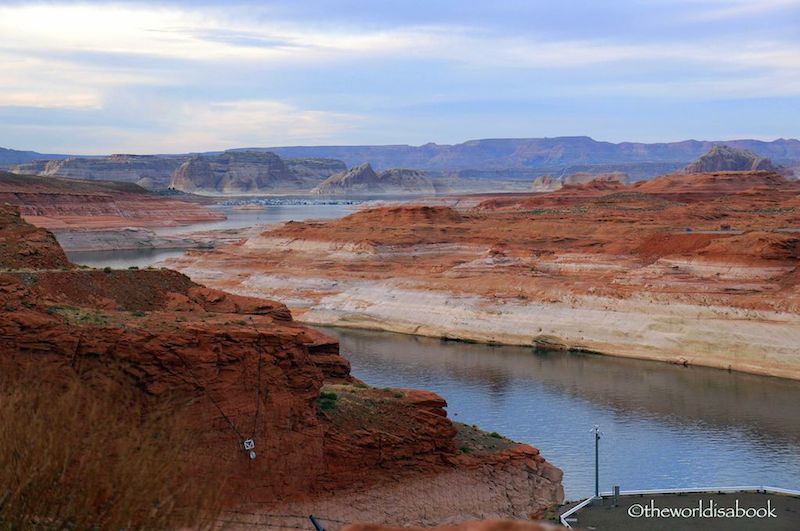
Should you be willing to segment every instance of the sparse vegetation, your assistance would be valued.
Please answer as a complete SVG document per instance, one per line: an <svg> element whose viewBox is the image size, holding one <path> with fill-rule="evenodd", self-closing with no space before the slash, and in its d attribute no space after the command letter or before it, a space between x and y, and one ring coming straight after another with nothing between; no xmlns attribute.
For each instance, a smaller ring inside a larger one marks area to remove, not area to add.
<svg viewBox="0 0 800 531"><path fill-rule="evenodd" d="M338 396L335 392L330 392L322 391L319 396L318 401L319 408L326 412L335 408L338 400Z"/></svg>
<svg viewBox="0 0 800 531"><path fill-rule="evenodd" d="M58 372L7 370L0 373L0 529L148 529L209 528L219 512L218 503L222 483L215 483L211 474L201 483L186 480L193 462L189 457L198 447L197 439L174 407L145 406L131 389L104 380L102 385L90 385L74 374L69 377L63 368Z"/></svg>
<svg viewBox="0 0 800 531"><path fill-rule="evenodd" d="M97 310L81 308L69 306L52 306L45 311L52 315L59 315L63 317L67 323L74 324L85 324L108 325L110 321L108 316Z"/></svg>

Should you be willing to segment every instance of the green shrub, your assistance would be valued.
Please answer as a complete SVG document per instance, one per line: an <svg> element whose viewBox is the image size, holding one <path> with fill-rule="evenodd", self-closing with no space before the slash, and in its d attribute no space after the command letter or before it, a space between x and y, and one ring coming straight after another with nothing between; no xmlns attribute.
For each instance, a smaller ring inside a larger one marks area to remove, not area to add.
<svg viewBox="0 0 800 531"><path fill-rule="evenodd" d="M328 392L322 391L319 396L318 400L318 404L320 408L324 411L329 411L335 408L337 404L338 399L338 395L333 392Z"/></svg>

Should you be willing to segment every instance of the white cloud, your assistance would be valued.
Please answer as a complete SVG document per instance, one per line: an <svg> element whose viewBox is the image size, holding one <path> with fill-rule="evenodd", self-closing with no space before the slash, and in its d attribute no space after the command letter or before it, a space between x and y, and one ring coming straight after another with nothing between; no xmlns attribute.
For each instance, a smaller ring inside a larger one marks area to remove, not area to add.
<svg viewBox="0 0 800 531"><path fill-rule="evenodd" d="M168 143L173 150L181 151L218 149L225 147L258 146L297 142L330 142L362 122L363 118L350 114L304 109L282 102L266 100L245 100L183 105L178 109L178 116L170 117L169 121L175 132L169 135Z"/></svg>
<svg viewBox="0 0 800 531"><path fill-rule="evenodd" d="M160 107L155 122L146 128L130 128L125 126L52 124L24 126L29 131L37 131L41 134L54 131L64 131L60 143L47 147L52 152L77 152L87 154L101 154L121 152L156 153L168 153L217 150L236 147L276 145L294 141L305 142L331 143L354 128L365 123L365 119L354 115L298 108L283 102L264 100L214 102L208 104L194 103L181 103Z"/></svg>
<svg viewBox="0 0 800 531"><path fill-rule="evenodd" d="M335 142L351 131L364 130L368 117L334 110L346 100L349 109L379 107L388 101L451 102L462 87L437 86L426 94L423 88L407 95L398 92L416 82L424 88L426 68L480 79L483 88L493 80L513 86L519 73L546 72L552 84L529 89L542 93L580 97L599 94L630 95L666 99L679 98L800 96L800 45L799 41L723 33L678 31L679 36L629 37L623 34L589 38L549 38L534 33L506 34L496 28L434 25L389 27L322 25L271 18L266 10L245 17L231 9L103 3L27 3L0 5L0 107L64 108L106 113L113 118L99 123L111 124L116 113L127 125L100 125L75 127L93 151L188 151L250 145ZM399 77L397 91L380 82L381 92L360 85L349 91L340 78L338 86L326 94L324 76L314 74L316 67L354 71L364 65L399 62L413 74ZM662 4L691 6L687 11L700 18L729 18L787 9L800 5L800 0L662 0ZM286 72L321 84L316 104L301 103L293 94L271 92L269 87L259 90L256 80ZM470 93L465 87L466 101L487 95ZM89 152L86 147L69 151Z"/></svg>

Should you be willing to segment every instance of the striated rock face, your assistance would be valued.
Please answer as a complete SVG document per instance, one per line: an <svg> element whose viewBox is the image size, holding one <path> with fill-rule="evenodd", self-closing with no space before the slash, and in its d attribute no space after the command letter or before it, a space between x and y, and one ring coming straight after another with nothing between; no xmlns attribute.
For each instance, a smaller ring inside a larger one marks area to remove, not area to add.
<svg viewBox="0 0 800 531"><path fill-rule="evenodd" d="M105 157L71 157L60 160L40 160L18 165L12 168L13 173L61 177L86 180L105 180L134 183L148 189L158 190L165 189L169 186L170 178L173 172L183 161L186 157L170 156L116 154Z"/></svg>
<svg viewBox="0 0 800 531"><path fill-rule="evenodd" d="M797 266L800 219L800 184L775 173L758 171L670 175L633 185L597 180L547 193L490 196L474 208L433 211L425 205L370 209L338 220L286 224L224 249L174 260L176 267L216 285L215 272L236 265L237 279L226 279L225 289L252 295L279 295L291 301L303 322L538 347L588 350L604 354L706 366L800 379L800 277Z"/></svg>
<svg viewBox="0 0 800 531"><path fill-rule="evenodd" d="M690 174L711 172L730 171L755 171L760 170L774 172L780 169L767 158L759 156L752 152L745 149L738 149L723 145L715 145L705 154L684 168L681 172Z"/></svg>
<svg viewBox="0 0 800 531"><path fill-rule="evenodd" d="M71 266L65 254L52 234L44 229L35 227L23 221L20 216L18 207L6 205L0 207L0 252L0 269L47 269L66 268Z"/></svg>
<svg viewBox="0 0 800 531"><path fill-rule="evenodd" d="M201 482L205 473L223 474L227 479L225 497L231 508L259 514L321 514L344 523L357 519L391 525L426 525L457 520L477 512L509 518L526 517L562 500L561 471L546 462L535 448L510 442L490 449L477 445L472 452L462 452L456 442L461 428L447 419L444 400L433 393L409 389L373 389L352 378L348 361L339 355L335 340L293 321L288 309L281 303L230 294L198 285L180 273L171 270L109 271L71 269L52 239L23 222L14 209L0 206L0 370L31 363L65 371L75 371L97 386L111 379L131 387L140 401L176 400L188 408L205 449L193 457L197 476L188 479ZM241 447L243 438L253 438L258 459L250 460ZM29 236L38 241L32 252L18 253ZM482 434L495 445L498 439ZM271 525L290 524L272 520Z"/></svg>
<svg viewBox="0 0 800 531"><path fill-rule="evenodd" d="M0 172L0 202L18 206L23 217L38 226L53 229L90 229L138 226L143 227L171 226L224 219L224 215L210 210L199 204L151 194L136 184L104 181L93 181L24 175Z"/></svg>
<svg viewBox="0 0 800 531"><path fill-rule="evenodd" d="M190 192L245 193L274 193L307 191L317 185L324 179L347 168L339 160L318 158L283 160L274 153L259 151L233 150L214 156L197 156L186 161L173 173L170 187L175 189Z"/></svg>
<svg viewBox="0 0 800 531"><path fill-rule="evenodd" d="M347 170L347 166L340 160L325 158L288 158L283 160L289 170L294 176L314 185L335 174Z"/></svg>
<svg viewBox="0 0 800 531"><path fill-rule="evenodd" d="M483 139L471 140L460 144L446 145L431 143L419 146L401 145L371 146L300 146L269 149L282 157L331 157L343 160L349 166L365 161L371 162L375 168L410 167L429 171L480 170L499 170L517 168L533 168L565 170L569 168L603 165L622 165L617 169L646 178L656 176L671 168L673 164L684 165L706 152L717 142L695 140L653 144L625 142L615 144L585 137ZM730 140L723 143L738 148L746 149L775 160L800 160L800 141L793 139L779 139L772 142L749 140Z"/></svg>
<svg viewBox="0 0 800 531"><path fill-rule="evenodd" d="M425 172L407 169L390 169L376 174L369 163L365 163L346 171L335 174L324 181L311 192L320 195L371 194L434 194L435 190L431 179Z"/></svg>
<svg viewBox="0 0 800 531"><path fill-rule="evenodd" d="M188 192L203 191L226 193L266 191L266 190L295 189L301 188L301 183L293 177L284 163L277 155L267 152L230 151L216 156L198 156L185 161L173 174L170 187L179 190Z"/></svg>

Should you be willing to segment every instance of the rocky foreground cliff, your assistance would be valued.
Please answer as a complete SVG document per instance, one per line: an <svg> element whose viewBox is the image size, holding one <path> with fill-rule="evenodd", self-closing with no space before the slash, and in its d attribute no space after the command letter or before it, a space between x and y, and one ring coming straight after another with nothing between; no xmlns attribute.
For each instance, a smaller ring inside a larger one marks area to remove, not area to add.
<svg viewBox="0 0 800 531"><path fill-rule="evenodd" d="M198 475L187 480L202 481L202 470L228 477L226 495L230 520L296 528L298 515L318 514L332 530L354 521L396 525L429 525L488 517L527 518L562 500L561 471L546 462L535 448L494 437L447 420L444 400L431 392L403 389L375 389L353 378L335 340L295 322L284 304L230 294L198 285L185 276L171 270L89 270L72 267L51 234L24 222L15 207L0 206L0 368L34 364L58 371L74 371L100 386L105 379L123 380L143 401L181 398L202 438L204 451L195 456ZM255 459L250 459L242 443L247 439L254 441Z"/></svg>
<svg viewBox="0 0 800 531"><path fill-rule="evenodd" d="M335 221L291 223L213 252L195 253L172 263L195 278L242 294L272 296L288 302L302 321L543 348L572 349L683 364L692 364L800 379L800 184L775 173L757 171L670 175L632 185L604 180L565 186L555 192L454 200L462 209L427 205L375 208Z"/></svg>

